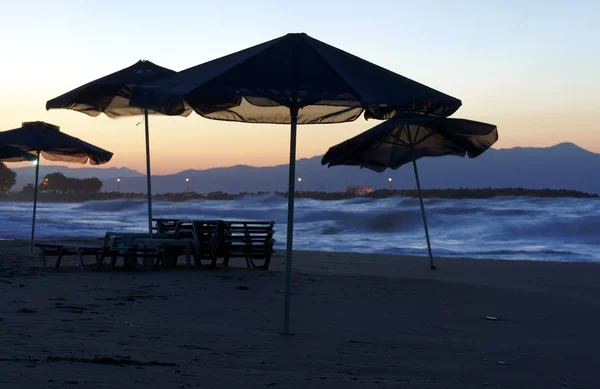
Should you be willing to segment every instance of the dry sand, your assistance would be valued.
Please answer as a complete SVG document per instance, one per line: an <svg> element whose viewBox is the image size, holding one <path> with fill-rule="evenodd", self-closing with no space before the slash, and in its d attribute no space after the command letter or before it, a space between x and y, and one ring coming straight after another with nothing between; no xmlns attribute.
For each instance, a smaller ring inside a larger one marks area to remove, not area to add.
<svg viewBox="0 0 600 389"><path fill-rule="evenodd" d="M265 388L600 388L599 350L600 344L600 265L590 264L440 259L438 272L429 270L426 258L315 252L295 252L292 309L292 336L279 335L282 329L284 277L282 252L275 258L272 271L180 269L151 271L77 271L74 260L65 260L66 268L44 270L38 257L29 253L24 242L0 242L0 294L0 389L85 387L94 388ZM486 320L486 316L498 317L496 321Z"/></svg>

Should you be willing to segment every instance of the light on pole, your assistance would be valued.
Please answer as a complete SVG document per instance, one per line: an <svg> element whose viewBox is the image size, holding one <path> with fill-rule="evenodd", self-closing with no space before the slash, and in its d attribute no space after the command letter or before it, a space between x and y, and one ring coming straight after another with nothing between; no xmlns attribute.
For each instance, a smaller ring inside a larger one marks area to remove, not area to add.
<svg viewBox="0 0 600 389"><path fill-rule="evenodd" d="M300 176L297 180L298 182L298 191L300 191L301 187L302 179Z"/></svg>
<svg viewBox="0 0 600 389"><path fill-rule="evenodd" d="M392 178L388 178L389 184L389 189L392 190Z"/></svg>
<svg viewBox="0 0 600 389"><path fill-rule="evenodd" d="M188 194L190 191L190 178L186 178L186 182L187 190Z"/></svg>
<svg viewBox="0 0 600 389"><path fill-rule="evenodd" d="M121 179L119 178L116 179L117 185L117 192L121 193L120 192L120 183Z"/></svg>

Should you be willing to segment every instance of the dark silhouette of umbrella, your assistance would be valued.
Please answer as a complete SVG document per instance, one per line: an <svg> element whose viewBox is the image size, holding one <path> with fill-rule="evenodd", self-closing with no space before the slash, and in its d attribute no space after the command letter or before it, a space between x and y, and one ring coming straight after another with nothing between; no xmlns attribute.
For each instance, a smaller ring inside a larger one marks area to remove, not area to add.
<svg viewBox="0 0 600 389"><path fill-rule="evenodd" d="M61 132L59 127L48 123L37 121L39 122L24 122L21 128L0 132L0 144L7 145L25 152L35 153L34 160L36 163L33 216L31 238L31 247L33 248L35 233L35 227L39 176L40 154L46 159L52 161L59 161L79 163L84 164L89 161L93 165L97 165L107 163L114 155L110 152L71 136Z"/></svg>
<svg viewBox="0 0 600 389"><path fill-rule="evenodd" d="M152 201L150 159L149 131L148 114L156 114L156 112L130 106L130 99L132 87L160 79L176 73L175 71L161 67L149 61L142 60L129 67L103 77L79 87L47 102L46 110L63 108L78 111L95 117L103 113L109 117L114 118L130 116L144 115L145 126L147 182L149 235L152 235ZM187 116L192 111L183 109L181 114Z"/></svg>
<svg viewBox="0 0 600 389"><path fill-rule="evenodd" d="M467 155L472 158L477 157L490 147L498 138L497 128L493 125L464 119L459 119L424 117L391 119L337 145L330 148L322 159L322 164L330 167L338 165L352 165L367 168L381 173L388 168L396 169L405 164L412 162L417 186L429 255L431 268L435 269L434 265L416 161L420 157L453 155L463 157Z"/></svg>
<svg viewBox="0 0 600 389"><path fill-rule="evenodd" d="M353 121L364 112L366 118L386 119L400 114L413 113L448 116L460 107L461 101L385 69L303 34L287 34L287 35L200 65L182 71L173 76L134 88L131 100L133 105L150 109L169 115L180 115L190 108L202 116L211 119L246 122L291 124L287 233L284 333L289 333L289 319L291 283L295 173L296 133L297 124L339 123Z"/></svg>
<svg viewBox="0 0 600 389"><path fill-rule="evenodd" d="M28 161L32 162L38 160L36 155L22 150L18 148L6 145L0 145L0 162L19 162Z"/></svg>

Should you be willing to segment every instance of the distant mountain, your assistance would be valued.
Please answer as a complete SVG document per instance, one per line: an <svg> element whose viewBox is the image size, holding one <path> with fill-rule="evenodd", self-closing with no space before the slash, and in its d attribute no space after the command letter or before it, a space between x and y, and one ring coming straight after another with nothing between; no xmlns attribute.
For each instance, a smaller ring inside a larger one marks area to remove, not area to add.
<svg viewBox="0 0 600 389"><path fill-rule="evenodd" d="M518 187L533 189L569 189L592 193L600 193L600 155L583 149L571 143L563 143L549 148L529 148L491 149L476 159L454 157L422 158L417 162L423 188L431 189L442 188L495 188ZM185 178L190 178L190 190L201 193L220 191L232 193L266 191L287 191L288 166L257 167L238 165L232 167L182 171L176 174L163 176L153 176L153 189L154 193L181 192L186 190ZM375 189L389 187L388 178L392 178L393 189L411 189L415 187L414 173L410 164L395 171L388 171L379 174L366 169L342 166L330 168L321 165L321 156L297 160L297 177L303 177L297 190L308 190L343 191L348 185L371 186ZM105 182L104 190L111 191L116 190L116 176L121 178L120 191L145 192L145 177L140 173L127 169L130 175L121 170L87 168L84 176L97 176ZM63 174L71 177L75 172L83 174L85 169L70 169ZM18 182L22 179L20 169L15 169L18 173ZM56 171L51 166L45 171Z"/></svg>

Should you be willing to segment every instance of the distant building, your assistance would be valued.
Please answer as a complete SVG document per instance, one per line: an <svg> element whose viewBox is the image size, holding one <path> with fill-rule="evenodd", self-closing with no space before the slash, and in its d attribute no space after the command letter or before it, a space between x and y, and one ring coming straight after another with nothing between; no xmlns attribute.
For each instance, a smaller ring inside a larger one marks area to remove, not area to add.
<svg viewBox="0 0 600 389"><path fill-rule="evenodd" d="M346 188L346 193L348 194L362 196L372 193L373 191L372 187L364 187L350 186Z"/></svg>

